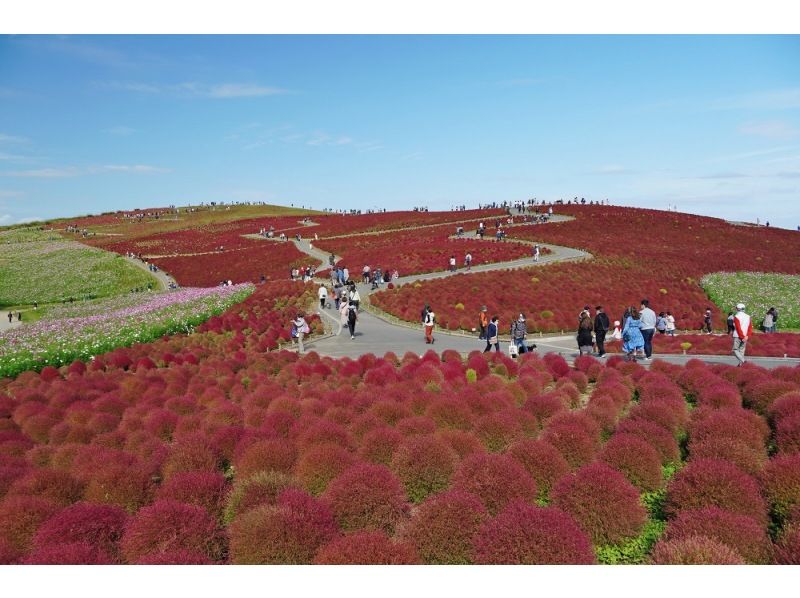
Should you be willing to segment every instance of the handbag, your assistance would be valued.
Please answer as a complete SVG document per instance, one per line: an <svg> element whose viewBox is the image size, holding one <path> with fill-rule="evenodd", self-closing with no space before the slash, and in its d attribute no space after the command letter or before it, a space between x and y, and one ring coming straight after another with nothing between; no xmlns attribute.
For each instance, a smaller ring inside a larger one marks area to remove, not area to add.
<svg viewBox="0 0 800 598"><path fill-rule="evenodd" d="M490 338L489 337L488 342L490 345L494 345L498 343L498 337L496 336L494 336Z"/></svg>
<svg viewBox="0 0 800 598"><path fill-rule="evenodd" d="M509 343L509 356L512 357L517 357L518 355L518 349L516 345L512 342L513 343Z"/></svg>

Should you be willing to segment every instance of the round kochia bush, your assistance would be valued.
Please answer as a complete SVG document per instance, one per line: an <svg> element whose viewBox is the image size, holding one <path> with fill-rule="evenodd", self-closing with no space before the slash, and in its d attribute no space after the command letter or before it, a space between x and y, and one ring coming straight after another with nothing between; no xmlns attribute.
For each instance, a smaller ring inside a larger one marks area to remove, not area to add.
<svg viewBox="0 0 800 598"><path fill-rule="evenodd" d="M414 510L408 523L403 527L401 535L416 547L418 554L426 564L470 564L473 539L480 525L489 518L489 514L479 499L473 495L459 491L448 491L428 498Z"/></svg>
<svg viewBox="0 0 800 598"><path fill-rule="evenodd" d="M786 529L777 542L774 549L774 564L793 565L800 565L800 527L792 526L788 529Z"/></svg>
<svg viewBox="0 0 800 598"><path fill-rule="evenodd" d="M589 538L569 515L555 508L543 508L521 502L513 502L501 514L483 524L480 528L473 543L474 562L480 564L593 564L595 560Z"/></svg>
<svg viewBox="0 0 800 598"><path fill-rule="evenodd" d="M391 463L391 467L403 483L409 500L416 503L421 501L430 495L445 489L448 485L457 461L457 456L455 452L444 440L432 435L412 436L404 440L397 448Z"/></svg>
<svg viewBox="0 0 800 598"><path fill-rule="evenodd" d="M662 539L666 541L695 536L704 536L722 543L732 548L750 564L766 564L770 562L771 554L771 543L763 526L748 516L723 510L717 507L707 507L698 509L688 509L681 511L675 519L670 522Z"/></svg>
<svg viewBox="0 0 800 598"><path fill-rule="evenodd" d="M691 462L675 475L668 486L665 504L665 511L668 516L676 516L681 510L714 506L751 517L763 526L766 522L767 514L765 502L761 495L756 481L733 464L715 459L698 459Z"/></svg>
<svg viewBox="0 0 800 598"><path fill-rule="evenodd" d="M668 541L661 541L656 544L651 555L650 563L657 565L744 565L745 561L734 549L716 540L702 536L691 536Z"/></svg>
<svg viewBox="0 0 800 598"><path fill-rule="evenodd" d="M547 497L553 485L566 474L570 472L570 466L558 450L546 441L542 440L524 439L513 444L508 450L508 454L523 466L535 481L540 499Z"/></svg>
<svg viewBox="0 0 800 598"><path fill-rule="evenodd" d="M762 482L764 493L771 505L774 513L781 520L785 519L790 512L800 506L800 454L793 454L784 456L776 456L767 463L762 474Z"/></svg>
<svg viewBox="0 0 800 598"><path fill-rule="evenodd" d="M468 457L462 462L453 477L452 489L473 494L479 498L490 513L494 516L513 501L534 502L537 496L536 483L520 464L508 455L484 454L477 454Z"/></svg>
<svg viewBox="0 0 800 598"><path fill-rule="evenodd" d="M23 564L42 565L102 565L115 564L112 559L96 546L88 543L76 542L78 543L50 544L36 549L23 560Z"/></svg>
<svg viewBox="0 0 800 598"><path fill-rule="evenodd" d="M339 565L355 564L366 565L403 565L420 564L419 558L415 552L414 547L407 543L393 541L383 531L360 531L337 538L321 548L314 560L314 564Z"/></svg>
<svg viewBox="0 0 800 598"><path fill-rule="evenodd" d="M146 556L181 549L189 550L206 556L213 561L219 561L225 553L224 537L220 531L215 520L201 507L170 500L161 500L141 509L127 524L121 543L122 551L127 561L133 563Z"/></svg>
<svg viewBox="0 0 800 598"><path fill-rule="evenodd" d="M347 531L362 529L375 529L393 533L396 524L407 512L407 505L403 488L400 481L386 466L367 464L356 464L330 483L323 496L329 505L342 530Z"/></svg>
<svg viewBox="0 0 800 598"><path fill-rule="evenodd" d="M580 468L576 473L565 477L557 483L552 492L552 504L570 514L590 536L594 544L599 546L619 543L623 540L637 535L646 521L646 512L640 503L638 491L621 473L602 463L597 462Z"/></svg>
<svg viewBox="0 0 800 598"><path fill-rule="evenodd" d="M120 507L109 505L99 505L82 502L70 506L57 513L40 526L33 540L33 546L38 551L42 551L45 547L69 544L85 544L91 546L114 561L119 560L119 543L124 531L128 518L127 513Z"/></svg>
<svg viewBox="0 0 800 598"><path fill-rule="evenodd" d="M238 516L229 527L230 549L230 561L235 564L309 564L319 549L337 535L338 529L330 509L322 502L299 490L290 489L283 492L278 498L277 505L262 505Z"/></svg>
<svg viewBox="0 0 800 598"><path fill-rule="evenodd" d="M217 472L206 472L196 471L176 474L168 480L159 489L157 493L157 499L169 499L189 504L200 506L206 509L211 516L217 519L221 518L227 491L226 481L223 475Z"/></svg>
<svg viewBox="0 0 800 598"><path fill-rule="evenodd" d="M643 491L648 492L654 491L660 488L662 481L661 462L659 454L652 446L642 439L631 434L615 434L604 446L599 459L623 474L635 486Z"/></svg>

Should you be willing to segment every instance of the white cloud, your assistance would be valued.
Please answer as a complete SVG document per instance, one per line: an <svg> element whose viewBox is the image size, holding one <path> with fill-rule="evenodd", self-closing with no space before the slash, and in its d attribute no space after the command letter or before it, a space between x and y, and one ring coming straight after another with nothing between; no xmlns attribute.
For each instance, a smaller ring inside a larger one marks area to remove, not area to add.
<svg viewBox="0 0 800 598"><path fill-rule="evenodd" d="M112 172L119 172L143 174L152 173L162 173L171 172L170 169L148 165L134 164L136 165L105 165L99 168L102 170Z"/></svg>
<svg viewBox="0 0 800 598"><path fill-rule="evenodd" d="M592 174L609 175L631 174L635 171L630 170L630 169L618 164L610 164L599 167Z"/></svg>
<svg viewBox="0 0 800 598"><path fill-rule="evenodd" d="M70 166L66 167L34 169L0 172L0 176L31 178L62 178L86 175L108 173L146 174L171 172L171 170L166 168L149 165L137 164L128 165L124 164L110 165L92 166L81 168Z"/></svg>
<svg viewBox="0 0 800 598"><path fill-rule="evenodd" d="M101 131L112 135L123 136L129 136L137 131L133 128L122 125L112 127L105 129Z"/></svg>
<svg viewBox="0 0 800 598"><path fill-rule="evenodd" d="M753 122L742 125L739 130L743 133L754 136L770 138L791 138L800 135L800 129L798 129L791 124L785 121L766 121L764 122Z"/></svg>
<svg viewBox="0 0 800 598"><path fill-rule="evenodd" d="M760 110L779 110L796 109L800 108L800 88L790 88L779 90L769 90L745 94L718 99L711 104L711 109L722 110L737 109Z"/></svg>
<svg viewBox="0 0 800 598"><path fill-rule="evenodd" d="M36 216L32 217L27 217L18 219L15 223L16 224L24 224L28 223L41 221L45 219L44 218Z"/></svg>
<svg viewBox="0 0 800 598"><path fill-rule="evenodd" d="M0 143L6 143L10 144L15 143L23 144L25 143L29 143L29 139L24 137L11 135L0 133Z"/></svg>
<svg viewBox="0 0 800 598"><path fill-rule="evenodd" d="M13 161L24 161L27 159L25 156L10 154L4 152L0 152L0 160Z"/></svg>
<svg viewBox="0 0 800 598"><path fill-rule="evenodd" d="M0 214L0 226L10 224L12 217L10 214Z"/></svg>
<svg viewBox="0 0 800 598"><path fill-rule="evenodd" d="M228 99L271 96L288 93L287 89L250 83L234 83L206 84L195 82L184 82L168 85L137 82L127 82L113 81L100 84L100 87L121 91L128 91L152 95L161 94L180 97L218 99Z"/></svg>
<svg viewBox="0 0 800 598"><path fill-rule="evenodd" d="M73 177L79 175L80 171L74 167L66 167L64 168L47 168L13 171L1 172L0 176L32 178L56 178Z"/></svg>

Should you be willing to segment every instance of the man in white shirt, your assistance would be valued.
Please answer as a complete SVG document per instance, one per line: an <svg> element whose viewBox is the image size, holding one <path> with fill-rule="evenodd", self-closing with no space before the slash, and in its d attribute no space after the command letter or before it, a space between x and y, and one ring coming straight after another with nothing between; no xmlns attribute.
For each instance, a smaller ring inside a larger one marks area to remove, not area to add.
<svg viewBox="0 0 800 598"><path fill-rule="evenodd" d="M746 343L752 335L752 321L751 316L745 313L745 305L741 303L736 306L737 312L734 318L733 345L733 353L738 361L737 367L742 366L745 362L745 357Z"/></svg>
<svg viewBox="0 0 800 598"><path fill-rule="evenodd" d="M320 308L323 309L326 307L327 299L328 295L326 287L323 285L321 285L318 290L318 295L320 302Z"/></svg>
<svg viewBox="0 0 800 598"><path fill-rule="evenodd" d="M652 340L655 332L657 317L654 311L649 308L649 299L642 299L640 312L641 332L644 339L645 361L650 361L652 353Z"/></svg>

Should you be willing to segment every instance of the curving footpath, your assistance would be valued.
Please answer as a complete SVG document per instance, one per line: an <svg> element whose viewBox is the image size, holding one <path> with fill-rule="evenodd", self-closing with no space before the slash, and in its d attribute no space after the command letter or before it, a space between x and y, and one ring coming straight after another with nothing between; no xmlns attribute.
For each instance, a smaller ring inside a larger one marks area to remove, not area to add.
<svg viewBox="0 0 800 598"><path fill-rule="evenodd" d="M464 354L485 348L486 343L467 333L446 331L436 328L434 334L435 342L432 346L425 343L422 324L414 325L375 309L369 303L369 296L374 292L369 285L358 283L357 287L362 300L362 308L356 328L355 339L351 339L346 326L338 336L339 316L332 303L330 309L316 310L332 329L332 333L316 339L306 339L305 345L323 356L356 358L369 352L379 356L391 351L400 356L409 351L420 355L430 348L440 352L451 349ZM473 266L470 272L460 269L455 272L448 271L418 274L401 277L393 282L396 287L422 280L433 280L461 274L499 270L541 266L553 263L589 259L593 257L590 253L577 249L539 242L539 247L548 248L552 253L540 256L538 263L531 258ZM535 342L539 353L559 353L569 360L578 355L575 335L538 336L531 334L528 342ZM657 344L652 356L681 366L693 358L711 363L737 364L733 355L701 355L657 354ZM755 357L747 359L751 363L770 369L782 366L800 366L800 359ZM313 241L292 239L299 250L322 261L326 268L329 253L313 248ZM501 242L516 242L533 246L533 241L509 239ZM507 351L509 342L501 340L501 350ZM506 328L511 323L501 322L501 327ZM517 224L513 227L542 225ZM474 231L464 236L475 237ZM488 237L484 242L497 242ZM337 263L341 257L335 256Z"/></svg>

